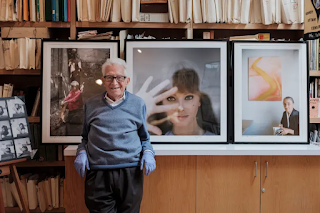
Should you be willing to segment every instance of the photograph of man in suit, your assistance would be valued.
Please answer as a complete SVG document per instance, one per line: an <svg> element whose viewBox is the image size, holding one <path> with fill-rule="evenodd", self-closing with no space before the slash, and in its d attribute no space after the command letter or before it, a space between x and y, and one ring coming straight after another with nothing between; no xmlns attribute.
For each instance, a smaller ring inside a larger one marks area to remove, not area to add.
<svg viewBox="0 0 320 213"><path fill-rule="evenodd" d="M279 126L281 127L281 134L284 135L299 135L299 110L298 112L295 108L294 110L294 102L293 98L288 96L283 99L283 105L285 110L283 113L283 115Z"/></svg>

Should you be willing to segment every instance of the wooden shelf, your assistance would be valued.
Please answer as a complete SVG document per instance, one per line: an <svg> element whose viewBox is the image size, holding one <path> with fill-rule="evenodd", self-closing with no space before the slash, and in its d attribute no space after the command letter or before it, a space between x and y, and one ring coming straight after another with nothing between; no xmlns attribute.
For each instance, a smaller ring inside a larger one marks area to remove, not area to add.
<svg viewBox="0 0 320 213"><path fill-rule="evenodd" d="M191 25L188 23L180 23L176 24L172 23L153 23L147 22L149 23L143 22L132 22L128 23L122 22L76 22L76 27L83 28L151 28L170 29L185 29L190 28Z"/></svg>
<svg viewBox="0 0 320 213"><path fill-rule="evenodd" d="M320 123L320 118L310 118L310 123Z"/></svg>
<svg viewBox="0 0 320 213"><path fill-rule="evenodd" d="M65 166L65 162L63 161L23 161L25 162L18 163L17 162L16 167L63 167Z"/></svg>
<svg viewBox="0 0 320 213"><path fill-rule="evenodd" d="M28 117L29 124L30 123L40 123L40 117Z"/></svg>
<svg viewBox="0 0 320 213"><path fill-rule="evenodd" d="M76 22L76 27L95 28L149 28L178 29L182 29L191 28L191 23L177 23L179 24L171 23L145 22L131 22L127 23L123 22ZM304 24L273 24L269 25L259 24L238 24L216 23L201 23L195 24L194 22L193 27L195 29L249 29L247 30L254 29L283 30L304 30ZM70 22L0 22L0 27L37 27L60 28L70 28Z"/></svg>
<svg viewBox="0 0 320 213"><path fill-rule="evenodd" d="M6 207L5 209L5 213L21 213L20 209L18 208L20 207ZM55 208L57 209L47 210L45 212L59 213L63 213L65 212L65 208ZM41 212L40 208L36 208L35 210L30 210L31 213L41 213Z"/></svg>
<svg viewBox="0 0 320 213"><path fill-rule="evenodd" d="M259 24L236 24L216 23L200 23L198 24L193 24L193 29L237 29L241 30L245 29L250 30L260 29L273 30L304 30L304 24L291 24L293 25L285 24L273 24L269 25Z"/></svg>
<svg viewBox="0 0 320 213"><path fill-rule="evenodd" d="M320 71L314 70L310 70L309 72L309 76L312 77L320 77Z"/></svg>
<svg viewBox="0 0 320 213"><path fill-rule="evenodd" d="M0 22L0 27L40 27L57 28L69 28L70 26L70 22Z"/></svg>
<svg viewBox="0 0 320 213"><path fill-rule="evenodd" d="M0 69L0 75L39 75L41 74L41 70L37 69L36 70L32 69L22 69L8 70L4 70Z"/></svg>

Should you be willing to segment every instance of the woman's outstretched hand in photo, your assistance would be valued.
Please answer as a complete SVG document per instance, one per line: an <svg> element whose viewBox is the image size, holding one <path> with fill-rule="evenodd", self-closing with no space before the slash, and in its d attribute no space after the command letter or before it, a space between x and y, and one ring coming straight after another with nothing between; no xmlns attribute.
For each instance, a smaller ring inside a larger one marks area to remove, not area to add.
<svg viewBox="0 0 320 213"><path fill-rule="evenodd" d="M163 81L148 92L147 91L148 88L153 79L153 76L150 76L144 83L140 89L136 94L136 95L140 97L145 101L146 105L147 114L147 118L151 115L158 113L166 112L170 110L176 109L179 107L178 104L162 105L157 105L159 102L171 96L177 92L177 87L174 87L165 92L161 94L157 94L166 87L170 82L168 79ZM161 135L162 133L161 129L156 126L151 124L147 121L147 127L148 131L153 133L157 135Z"/></svg>

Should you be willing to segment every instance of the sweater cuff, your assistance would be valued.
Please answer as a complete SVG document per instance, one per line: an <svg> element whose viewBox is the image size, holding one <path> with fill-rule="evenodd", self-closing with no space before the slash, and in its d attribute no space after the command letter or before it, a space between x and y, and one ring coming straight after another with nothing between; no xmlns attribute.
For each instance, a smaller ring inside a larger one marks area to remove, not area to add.
<svg viewBox="0 0 320 213"><path fill-rule="evenodd" d="M82 147L83 148L79 148L76 153L76 157L80 152L85 151L86 151L86 149Z"/></svg>
<svg viewBox="0 0 320 213"><path fill-rule="evenodd" d="M147 152L151 152L153 155L154 157L155 155L155 154L152 150L148 149L146 149L146 151L145 149L143 153Z"/></svg>

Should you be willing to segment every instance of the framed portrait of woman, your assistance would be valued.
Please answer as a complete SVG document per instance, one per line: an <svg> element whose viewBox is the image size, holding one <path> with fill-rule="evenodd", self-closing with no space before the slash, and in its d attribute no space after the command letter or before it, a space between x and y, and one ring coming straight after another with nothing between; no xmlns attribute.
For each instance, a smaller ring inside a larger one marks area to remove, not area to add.
<svg viewBox="0 0 320 213"><path fill-rule="evenodd" d="M125 48L127 67L127 73L131 80L127 88L128 91L142 98L146 104L146 119L151 143L156 144L202 144L223 143L227 142L227 41L183 40L126 40Z"/></svg>
<svg viewBox="0 0 320 213"><path fill-rule="evenodd" d="M81 137L83 126L84 104L88 98L100 93L102 94L105 90L102 84L102 75L101 68L108 58L113 57L119 57L119 41L115 40L105 41L87 41L83 40L71 41L61 41L43 40L42 47L42 114L41 118L42 130L42 143L69 144L79 144L81 141Z"/></svg>
<svg viewBox="0 0 320 213"><path fill-rule="evenodd" d="M234 82L233 86L234 118L234 143L261 143L284 144L302 144L309 143L308 138L309 111L308 90L307 43L303 42L253 41L235 41L232 43L233 55L233 70Z"/></svg>

